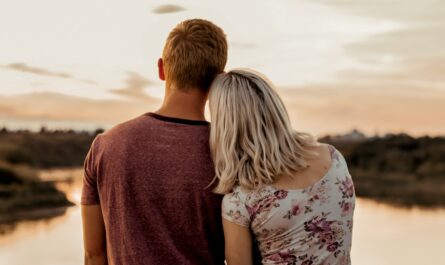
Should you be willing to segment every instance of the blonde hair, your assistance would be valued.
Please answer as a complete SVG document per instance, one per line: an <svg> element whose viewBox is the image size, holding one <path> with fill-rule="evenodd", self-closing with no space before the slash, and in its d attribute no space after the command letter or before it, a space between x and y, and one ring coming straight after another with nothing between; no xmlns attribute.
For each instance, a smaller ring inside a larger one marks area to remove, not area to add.
<svg viewBox="0 0 445 265"><path fill-rule="evenodd" d="M172 86L179 89L187 90L191 88L198 88L204 90L209 89L211 83L216 75L223 72L227 59L227 44L226 37L222 29L209 21L201 19L190 19L180 23L170 32L163 50L164 69L166 78L167 86Z"/></svg>
<svg viewBox="0 0 445 265"><path fill-rule="evenodd" d="M285 106L269 81L259 73L245 69L239 69L217 76L211 87L209 97L209 105L211 116L210 146L216 172L215 178L219 180L214 192L222 194L230 193L237 184L246 190L256 190L265 185L274 183L276 178L284 174L290 174L300 171L308 166L306 158L317 155L306 147L319 145L317 141L312 135L293 130Z"/></svg>

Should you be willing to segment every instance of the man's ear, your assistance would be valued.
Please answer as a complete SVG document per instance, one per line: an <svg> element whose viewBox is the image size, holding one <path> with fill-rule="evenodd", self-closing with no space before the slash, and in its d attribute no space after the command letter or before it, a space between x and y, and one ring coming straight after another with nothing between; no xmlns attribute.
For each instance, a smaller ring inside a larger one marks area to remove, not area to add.
<svg viewBox="0 0 445 265"><path fill-rule="evenodd" d="M159 79L163 81L165 81L165 77L164 68L163 60L164 59L160 58L158 60L158 71Z"/></svg>

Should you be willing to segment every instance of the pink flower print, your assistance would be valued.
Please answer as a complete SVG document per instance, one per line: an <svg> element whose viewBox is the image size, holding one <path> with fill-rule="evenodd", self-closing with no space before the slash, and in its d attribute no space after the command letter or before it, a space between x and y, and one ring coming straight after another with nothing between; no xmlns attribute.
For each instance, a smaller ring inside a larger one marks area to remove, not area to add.
<svg viewBox="0 0 445 265"><path fill-rule="evenodd" d="M301 213L302 209L302 206L301 208L299 201L294 199L293 201L292 199L292 211L291 209L292 215L296 216Z"/></svg>
<svg viewBox="0 0 445 265"><path fill-rule="evenodd" d="M287 252L281 252L280 254L279 252L280 260L281 262L285 262L289 263L289 262L293 263L291 262L295 262L297 261L297 257L296 256L291 254Z"/></svg>
<svg viewBox="0 0 445 265"><path fill-rule="evenodd" d="M331 245L329 244L335 243L336 239L334 232L330 231L325 232L321 233L320 232L319 239L321 244L322 242L322 246L321 247L326 244Z"/></svg>
<svg viewBox="0 0 445 265"><path fill-rule="evenodd" d="M335 242L333 243L329 245L328 244L327 250L331 252L334 252L339 247L339 243L337 242Z"/></svg>
<svg viewBox="0 0 445 265"><path fill-rule="evenodd" d="M338 263L338 265L346 265L350 264L350 259L349 255L342 255L339 260Z"/></svg>
<svg viewBox="0 0 445 265"><path fill-rule="evenodd" d="M251 206L246 205L246 208L249 214L250 217L251 215L251 218L256 214L259 208L259 204L257 203L256 203Z"/></svg>
<svg viewBox="0 0 445 265"><path fill-rule="evenodd" d="M237 219L241 218L241 214L240 211L235 211L236 212L233 212L232 216L235 220L239 220Z"/></svg>
<svg viewBox="0 0 445 265"><path fill-rule="evenodd" d="M302 265L313 265L314 263L313 259L306 259L308 260L304 260L301 264Z"/></svg>
<svg viewBox="0 0 445 265"><path fill-rule="evenodd" d="M298 257L300 260L300 261L304 261L300 264L303 265L313 265L316 258L314 255L309 256L306 254L303 255Z"/></svg>
<svg viewBox="0 0 445 265"><path fill-rule="evenodd" d="M352 197L354 193L354 189L352 180L348 177L343 181L341 183L340 189L343 194L343 197L347 198L351 198Z"/></svg>
<svg viewBox="0 0 445 265"><path fill-rule="evenodd" d="M313 220L307 221L305 223L305 231L310 232L311 232L312 235L326 231L330 231L330 226L332 223L332 221L327 221L326 218L323 218L319 216L317 216L312 219Z"/></svg>
<svg viewBox="0 0 445 265"><path fill-rule="evenodd" d="M341 216L346 216L351 212L353 207L351 202L346 202L344 203L343 203L342 207L342 211Z"/></svg>
<svg viewBox="0 0 445 265"><path fill-rule="evenodd" d="M276 254L273 254L267 257L268 262L269 261L273 261L277 262L281 261L281 257L280 257L279 253L274 253Z"/></svg>
<svg viewBox="0 0 445 265"><path fill-rule="evenodd" d="M287 252L279 252L281 253L276 253L272 255L271 255L267 258L268 260L282 263L283 262L290 263L288 262L292 263L297 261L297 257L296 256L291 254Z"/></svg>
<svg viewBox="0 0 445 265"><path fill-rule="evenodd" d="M263 212L269 211L274 205L277 199L273 194L255 202L252 206L248 206L246 207L248 212L252 219L257 215Z"/></svg>
<svg viewBox="0 0 445 265"><path fill-rule="evenodd" d="M288 191L284 190L278 190L274 192L275 197L279 200L286 198L288 194Z"/></svg>

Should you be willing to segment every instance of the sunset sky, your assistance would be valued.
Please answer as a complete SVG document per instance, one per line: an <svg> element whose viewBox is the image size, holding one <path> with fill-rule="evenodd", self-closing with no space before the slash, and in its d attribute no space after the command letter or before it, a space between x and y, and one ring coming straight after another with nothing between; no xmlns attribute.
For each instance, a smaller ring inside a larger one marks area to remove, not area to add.
<svg viewBox="0 0 445 265"><path fill-rule="evenodd" d="M285 101L295 128L321 135L328 133L343 133L356 128L369 134L393 132L405 132L416 135L445 135L445 15L445 2L434 0L353 0L292 0L196 1L52 0L29 1L15 0L0 3L0 126L15 128L37 128L44 124L50 127L85 129L108 127L158 107L163 94L163 83L157 79L156 63L168 33L180 21L190 18L204 18L213 21L225 30L229 43L229 59L227 68L250 67L267 75L276 86Z"/></svg>

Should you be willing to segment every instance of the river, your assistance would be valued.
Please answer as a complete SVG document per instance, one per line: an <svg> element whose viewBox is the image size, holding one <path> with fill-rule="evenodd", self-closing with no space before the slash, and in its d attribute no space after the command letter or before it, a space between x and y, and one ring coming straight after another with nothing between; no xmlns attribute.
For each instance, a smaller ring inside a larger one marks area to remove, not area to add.
<svg viewBox="0 0 445 265"><path fill-rule="evenodd" d="M353 237L352 258L353 264L364 265L384 265L445 264L443 253L445 249L445 210L404 209L377 203L371 200L358 199L355 214ZM80 198L81 182L80 178L81 170L73 171L55 171L43 174L43 178L54 179L61 175L67 176L73 181L58 184L60 189L64 190L72 201L76 202L76 206L68 208L62 216L40 221L25 221L17 223L13 230L0 236L0 265L22 265L26 264L41 265L77 265L82 264L82 237L80 208L78 205Z"/></svg>

